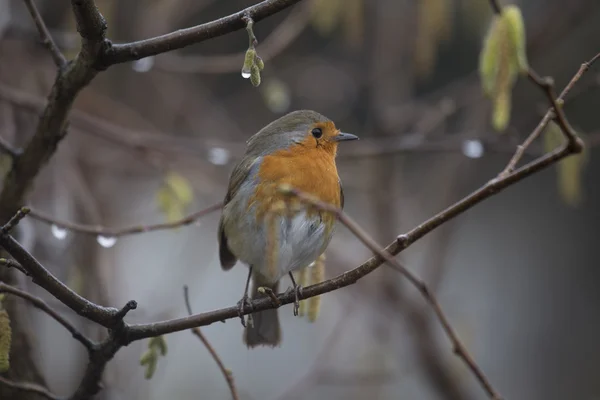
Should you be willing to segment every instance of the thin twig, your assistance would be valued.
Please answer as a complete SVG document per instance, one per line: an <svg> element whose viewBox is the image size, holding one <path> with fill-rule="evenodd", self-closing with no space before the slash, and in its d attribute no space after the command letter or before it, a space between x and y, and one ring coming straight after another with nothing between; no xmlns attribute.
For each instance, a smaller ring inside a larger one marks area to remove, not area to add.
<svg viewBox="0 0 600 400"><path fill-rule="evenodd" d="M499 177L506 176L514 170L528 148L541 134L552 119L556 117L562 132L567 139L575 154L583 149L583 143L571 127L564 114L562 107L559 103L563 103L566 96L583 75L600 57L599 53L587 62L582 63L579 69L557 98L555 98L553 84L547 80L542 79L534 72L530 68L529 75L530 79L544 90L552 106L546 113L540 122L522 144L518 146L516 151L507 165L499 175Z"/></svg>
<svg viewBox="0 0 600 400"><path fill-rule="evenodd" d="M33 383L15 382L0 376L0 384L16 390L34 393L39 395L49 400L64 400L64 398L55 395L42 386Z"/></svg>
<svg viewBox="0 0 600 400"><path fill-rule="evenodd" d="M553 112L556 120L563 133L569 142L570 145L574 147L574 152L577 153L583 151L583 142L578 137L565 116L562 104L563 100L560 98L557 99L554 88L554 80L548 77L542 79L531 67L528 72L528 78L543 89L552 107L553 108L547 112Z"/></svg>
<svg viewBox="0 0 600 400"><path fill-rule="evenodd" d="M21 207L14 216L9 219L9 221L0 228L0 231L5 234L10 232L30 211L28 207Z"/></svg>
<svg viewBox="0 0 600 400"><path fill-rule="evenodd" d="M403 266L389 253L378 244L355 222L340 209L328 203L321 201L313 196L291 189L286 192L319 209L335 215L339 221L349 229L353 234L356 237L377 256L384 259L392 268L400 273L417 289L432 308L442 327L452 344L455 354L463 360L487 393L490 398L497 400L502 398L481 369L474 360L464 345L463 345L442 309L436 297L424 282L414 274Z"/></svg>
<svg viewBox="0 0 600 400"><path fill-rule="evenodd" d="M242 20L245 22L246 26L246 30L248 35L249 41L249 48L254 48L258 43L258 41L254 33L253 26L254 26L254 22L250 15L249 14L242 16Z"/></svg>
<svg viewBox="0 0 600 400"><path fill-rule="evenodd" d="M57 67L60 68L64 67L68 61L66 59L53 40L50 33L45 24L42 17L39 12L33 0L24 0L25 3L30 13L39 33L41 40L44 45L50 52L54 62Z"/></svg>
<svg viewBox="0 0 600 400"><path fill-rule="evenodd" d="M4 258L0 258L0 265L4 266L8 268L14 268L18 270L27 276L31 276L29 272L22 266L17 262L14 260Z"/></svg>
<svg viewBox="0 0 600 400"><path fill-rule="evenodd" d="M30 209L29 216L37 220L51 225L55 225L73 232L85 234L115 238L136 234L154 231L174 229L183 226L189 225L195 222L201 218L222 208L222 203L218 203L191 214L179 220L166 223L143 225L139 225L122 228L111 228L80 224L56 219L38 210Z"/></svg>
<svg viewBox="0 0 600 400"><path fill-rule="evenodd" d="M215 350L204 335L200 329L197 327L192 329L193 334L198 337L209 352L216 363L218 367L222 373L230 389L233 400L239 400L239 398L236 387L234 381L233 375L231 371L225 367L221 359ZM189 289L187 285L184 285L184 298L186 307L189 315L193 315L189 298Z"/></svg>
<svg viewBox="0 0 600 400"><path fill-rule="evenodd" d="M8 285L3 282L0 282L0 293L8 293L20 297L24 299L40 310L43 311L69 331L73 337L75 339L85 346L88 351L91 351L95 345L91 340L84 335L72 324L51 307L43 300L15 287Z"/></svg>

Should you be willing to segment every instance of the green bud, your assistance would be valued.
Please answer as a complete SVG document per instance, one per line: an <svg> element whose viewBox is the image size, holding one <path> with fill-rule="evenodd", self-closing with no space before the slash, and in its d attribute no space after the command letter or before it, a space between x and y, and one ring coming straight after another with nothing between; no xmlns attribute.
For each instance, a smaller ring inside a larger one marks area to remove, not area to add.
<svg viewBox="0 0 600 400"><path fill-rule="evenodd" d="M510 89L508 90L504 90L498 93L494 99L492 125L496 131L501 132L505 130L508 125L510 119L511 107L511 93Z"/></svg>
<svg viewBox="0 0 600 400"><path fill-rule="evenodd" d="M249 48L246 52L243 67L241 72L242 76L242 77L246 79L251 77L251 72L252 68L255 64L256 52L254 48Z"/></svg>
<svg viewBox="0 0 600 400"><path fill-rule="evenodd" d="M265 65L264 62L260 56L256 55L255 59L255 63L261 71L263 70Z"/></svg>
<svg viewBox="0 0 600 400"><path fill-rule="evenodd" d="M258 87L260 85L261 81L260 70L258 66L254 65L253 65L251 69L251 74L250 78L251 82L254 87Z"/></svg>
<svg viewBox="0 0 600 400"><path fill-rule="evenodd" d="M167 349L168 351L167 344L165 339L162 335L160 336L151 338L148 346L151 348L155 348L159 350L161 355L164 356L167 354Z"/></svg>
<svg viewBox="0 0 600 400"><path fill-rule="evenodd" d="M518 67L519 72L526 74L528 70L528 63L526 53L526 42L524 21L520 9L514 5L508 5L502 9L502 14L501 18L505 21L507 28L509 38L513 52L513 62L515 62Z"/></svg>

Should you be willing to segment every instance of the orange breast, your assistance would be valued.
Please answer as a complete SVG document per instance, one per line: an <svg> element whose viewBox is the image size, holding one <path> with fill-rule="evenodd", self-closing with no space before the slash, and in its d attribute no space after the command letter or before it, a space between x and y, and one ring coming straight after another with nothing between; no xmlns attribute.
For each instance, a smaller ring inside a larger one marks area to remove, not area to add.
<svg viewBox="0 0 600 400"><path fill-rule="evenodd" d="M289 149L279 151L264 157L259 169L258 174L261 184L257 189L253 200L262 199L265 204L261 204L258 210L260 214L266 213L271 205L285 197L277 191L277 185L288 184L300 191L313 195L323 201L339 207L341 202L340 191L337 169L335 163L335 153L321 147L301 145L296 145Z"/></svg>

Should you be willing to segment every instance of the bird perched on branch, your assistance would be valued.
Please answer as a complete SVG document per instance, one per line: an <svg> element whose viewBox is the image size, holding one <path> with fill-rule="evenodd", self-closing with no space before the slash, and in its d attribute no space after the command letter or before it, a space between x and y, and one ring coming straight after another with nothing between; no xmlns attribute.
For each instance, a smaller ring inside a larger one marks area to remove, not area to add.
<svg viewBox="0 0 600 400"><path fill-rule="evenodd" d="M359 139L355 135L341 132L330 119L314 111L302 110L292 112L270 123L248 140L246 152L231 174L218 231L220 263L223 270L230 270L239 259L250 267L243 297L238 304L243 325L244 308L248 306L248 290L251 277L253 285L251 298L255 299L277 293L279 280L289 273L296 296L294 314L297 314L299 293L301 289L294 280L292 271L308 266L324 252L332 237L336 220L334 215L311 207L302 207L299 201L280 190L283 185L313 196L324 202L342 208L344 203L343 189L338 175L335 159L339 142ZM249 348L260 345L275 346L281 343L281 332L277 308L252 313L245 330L243 339Z"/></svg>

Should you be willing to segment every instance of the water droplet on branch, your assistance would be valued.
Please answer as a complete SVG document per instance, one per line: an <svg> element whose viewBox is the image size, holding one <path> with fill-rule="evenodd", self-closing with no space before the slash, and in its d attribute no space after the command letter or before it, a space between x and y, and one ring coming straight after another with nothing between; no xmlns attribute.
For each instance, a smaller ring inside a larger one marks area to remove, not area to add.
<svg viewBox="0 0 600 400"><path fill-rule="evenodd" d="M54 223L51 227L51 232L54 237L60 240L62 240L66 238L68 234L68 233L67 229L59 226L55 224Z"/></svg>
<svg viewBox="0 0 600 400"><path fill-rule="evenodd" d="M117 238L113 236L108 236L98 235L97 237L97 241L99 245L105 248L109 248L113 247L116 243L117 242Z"/></svg>

